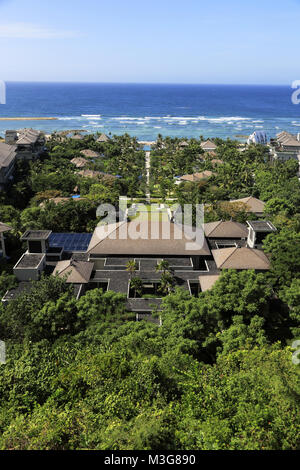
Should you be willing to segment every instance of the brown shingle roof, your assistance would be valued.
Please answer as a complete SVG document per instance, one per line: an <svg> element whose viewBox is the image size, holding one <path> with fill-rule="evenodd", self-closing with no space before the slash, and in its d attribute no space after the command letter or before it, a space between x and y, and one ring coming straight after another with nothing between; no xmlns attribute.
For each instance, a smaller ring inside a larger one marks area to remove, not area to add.
<svg viewBox="0 0 300 470"><path fill-rule="evenodd" d="M196 251L186 244L193 244L193 237L188 233L184 233L183 227L173 223L164 221L156 222L142 221L138 222L134 220L128 223L124 221L114 224L97 227L94 233L87 251L91 254L116 255L163 255L210 256L210 251L203 233L203 245L198 244ZM133 234L139 232L139 238L135 239ZM137 229L135 233L135 227L138 223Z"/></svg>
<svg viewBox="0 0 300 470"><path fill-rule="evenodd" d="M102 142L107 142L111 139L108 136L103 133L102 133L97 140L97 142L101 143Z"/></svg>
<svg viewBox="0 0 300 470"><path fill-rule="evenodd" d="M89 158L96 158L100 157L100 154L99 153L89 149L85 149L80 152L80 153L86 157Z"/></svg>
<svg viewBox="0 0 300 470"><path fill-rule="evenodd" d="M203 150L215 150L217 149L217 145L213 142L211 140L207 140L207 141L201 143L201 146Z"/></svg>
<svg viewBox="0 0 300 470"><path fill-rule="evenodd" d="M199 276L199 281L202 292L206 291L212 288L217 281L220 277L220 273L219 275L205 275Z"/></svg>
<svg viewBox="0 0 300 470"><path fill-rule="evenodd" d="M249 212L258 213L262 213L264 212L265 202L262 201L252 196L247 197L235 200L231 200L230 202L235 203L243 203L247 205L249 209Z"/></svg>
<svg viewBox="0 0 300 470"><path fill-rule="evenodd" d="M23 129L18 132L18 139L16 142L17 145L25 145L32 144L36 143L39 138L41 134L41 132L37 130L31 129Z"/></svg>
<svg viewBox="0 0 300 470"><path fill-rule="evenodd" d="M300 143L295 136L285 131L283 131L277 135L277 141L281 144L285 146L294 147L299 147L300 149Z"/></svg>
<svg viewBox="0 0 300 470"><path fill-rule="evenodd" d="M59 274L57 275L60 277L68 276L66 282L68 283L81 284L85 284L89 282L93 269L94 263L89 262L70 260L66 261L62 261L58 262L53 273L53 275Z"/></svg>
<svg viewBox="0 0 300 470"><path fill-rule="evenodd" d="M71 159L71 163L73 164L78 168L82 168L87 165L88 162L84 158L78 157Z"/></svg>
<svg viewBox="0 0 300 470"><path fill-rule="evenodd" d="M179 180L191 182L196 182L201 180L210 178L213 174L214 173L208 170L205 170L205 171L192 174L188 175L183 175Z"/></svg>
<svg viewBox="0 0 300 470"><path fill-rule="evenodd" d="M232 247L223 249L211 250L218 269L244 269L267 270L270 268L270 263L267 257L263 251L244 247L240 248L236 247Z"/></svg>
<svg viewBox="0 0 300 470"><path fill-rule="evenodd" d="M14 145L9 145L5 143L0 142L0 168L3 167L5 168L9 166L16 157L16 151L17 147Z"/></svg>
<svg viewBox="0 0 300 470"><path fill-rule="evenodd" d="M216 222L206 223L204 226L205 235L210 238L247 238L248 234L248 227L240 223L232 221L218 221Z"/></svg>
<svg viewBox="0 0 300 470"><path fill-rule="evenodd" d="M12 227L9 226L5 224L0 222L0 233L2 233L12 230Z"/></svg>

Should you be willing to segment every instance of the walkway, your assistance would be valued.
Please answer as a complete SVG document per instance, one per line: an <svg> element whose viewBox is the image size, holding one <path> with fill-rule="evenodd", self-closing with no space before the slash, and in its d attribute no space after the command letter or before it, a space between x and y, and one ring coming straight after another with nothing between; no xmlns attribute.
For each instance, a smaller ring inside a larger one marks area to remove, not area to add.
<svg viewBox="0 0 300 470"><path fill-rule="evenodd" d="M150 151L146 151L145 153L146 161L146 182L147 186L146 193L146 199L147 203L151 204L150 186Z"/></svg>

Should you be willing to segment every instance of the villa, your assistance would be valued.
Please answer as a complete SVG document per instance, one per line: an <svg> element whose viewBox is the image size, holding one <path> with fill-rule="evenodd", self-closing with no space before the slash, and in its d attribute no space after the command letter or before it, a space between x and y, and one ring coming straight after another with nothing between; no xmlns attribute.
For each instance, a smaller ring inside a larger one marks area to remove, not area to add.
<svg viewBox="0 0 300 470"><path fill-rule="evenodd" d="M206 152L211 152L216 150L217 149L217 145L213 142L211 140L207 140L207 141L201 143L201 148Z"/></svg>
<svg viewBox="0 0 300 470"><path fill-rule="evenodd" d="M252 196L248 197L229 201L231 202L229 203L238 203L245 204L247 207L247 212L255 214L258 218L264 215L265 202L262 201Z"/></svg>
<svg viewBox="0 0 300 470"><path fill-rule="evenodd" d="M262 131L255 131L254 133L249 136L247 143L248 145L253 144L258 145L256 144L267 145L268 141L268 139L266 133Z"/></svg>
<svg viewBox="0 0 300 470"><path fill-rule="evenodd" d="M20 288L6 293L2 302L7 302L18 296L23 289L27 289L29 281L39 279L42 272L64 278L74 289L74 295L78 298L90 289L99 288L124 294L127 298L127 309L136 313L137 319L150 318L153 309L160 309L163 294L160 289L162 272L158 268L162 260L167 261L175 285L187 290L193 296L212 288L224 269L230 268L240 270L253 269L259 272L268 270L270 266L269 260L257 244L264 236L277 229L268 222L263 225L261 221L249 222L248 226L231 221L221 221L205 224L203 230L198 228L198 237L194 240L192 229L167 220L147 221L142 220L122 221L96 227L94 234L55 234L46 230L28 230L20 239L27 242L27 250L14 267L14 273L19 281ZM131 287L131 278L138 276L142 284L141 291L138 295ZM133 267L130 271L127 265L131 260Z"/></svg>
<svg viewBox="0 0 300 470"><path fill-rule="evenodd" d="M271 148L271 156L272 160L277 161L275 160L285 161L291 159L298 160L300 165L300 133L297 134L297 136L291 134L285 131L278 134L275 139L272 139L270 144Z"/></svg>
<svg viewBox="0 0 300 470"><path fill-rule="evenodd" d="M38 158L40 154L44 151L45 141L45 136L42 132L31 129L24 129L19 131L13 130L7 130L5 136L5 142L0 142L0 191L4 189L5 185L12 181L17 160L21 159L26 160L32 160Z"/></svg>
<svg viewBox="0 0 300 470"><path fill-rule="evenodd" d="M177 179L176 184L179 184L183 182L199 182L208 179L212 176L213 176L213 172L208 170L205 170L205 171L187 175L184 175L182 176Z"/></svg>
<svg viewBox="0 0 300 470"><path fill-rule="evenodd" d="M0 190L3 190L6 184L13 179L13 176L16 162L17 154L17 149L16 145L11 145L4 143L0 142Z"/></svg>
<svg viewBox="0 0 300 470"><path fill-rule="evenodd" d="M270 269L270 263L267 257L263 251L257 249L253 249L246 247L230 247L214 250L212 252L217 268L221 270L225 269L246 270L254 270L257 272L265 271Z"/></svg>
<svg viewBox="0 0 300 470"><path fill-rule="evenodd" d="M91 158L92 159L101 157L101 155L97 152L89 149L85 149L80 152L83 156L83 157L87 158Z"/></svg>
<svg viewBox="0 0 300 470"><path fill-rule="evenodd" d="M81 157L76 157L72 159L71 162L73 164L77 167L75 168L83 168L87 165L88 161Z"/></svg>
<svg viewBox="0 0 300 470"><path fill-rule="evenodd" d="M44 133L40 131L32 129L23 129L18 131L14 130L7 130L5 136L5 144L16 146L17 159L23 159L30 160L38 158L44 150L46 141Z"/></svg>
<svg viewBox="0 0 300 470"><path fill-rule="evenodd" d="M110 141L110 139L106 134L102 133L96 141L96 142L101 143L105 143Z"/></svg>

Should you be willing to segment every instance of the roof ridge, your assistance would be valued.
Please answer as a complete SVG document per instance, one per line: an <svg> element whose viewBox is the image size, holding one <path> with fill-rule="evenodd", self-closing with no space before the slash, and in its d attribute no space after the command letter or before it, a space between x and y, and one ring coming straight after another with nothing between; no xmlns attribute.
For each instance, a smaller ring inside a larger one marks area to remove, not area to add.
<svg viewBox="0 0 300 470"><path fill-rule="evenodd" d="M221 221L211 222L217 224L212 230L213 231L209 232L209 236L211 236L220 225L221 224L223 223L222 219Z"/></svg>
<svg viewBox="0 0 300 470"><path fill-rule="evenodd" d="M224 263L228 261L236 251L236 250L240 249L237 247L233 247L233 251L231 253L223 262L220 266L221 269L222 267L224 264ZM225 249L229 249L231 248L227 248Z"/></svg>

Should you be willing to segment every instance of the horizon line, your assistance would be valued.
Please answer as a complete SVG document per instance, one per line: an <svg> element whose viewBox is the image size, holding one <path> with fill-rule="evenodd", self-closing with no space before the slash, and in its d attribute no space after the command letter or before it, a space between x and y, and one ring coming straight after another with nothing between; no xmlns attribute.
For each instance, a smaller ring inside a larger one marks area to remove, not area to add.
<svg viewBox="0 0 300 470"><path fill-rule="evenodd" d="M111 85L166 85L171 86L169 85L177 86L175 85L188 86L255 86L278 87L287 87L292 88L292 84L278 84L256 83L202 83L166 82L125 82L109 81L111 82L103 81L80 81L60 80L56 81L38 80L4 80L7 84L11 83L12 84L69 84L88 84Z"/></svg>

